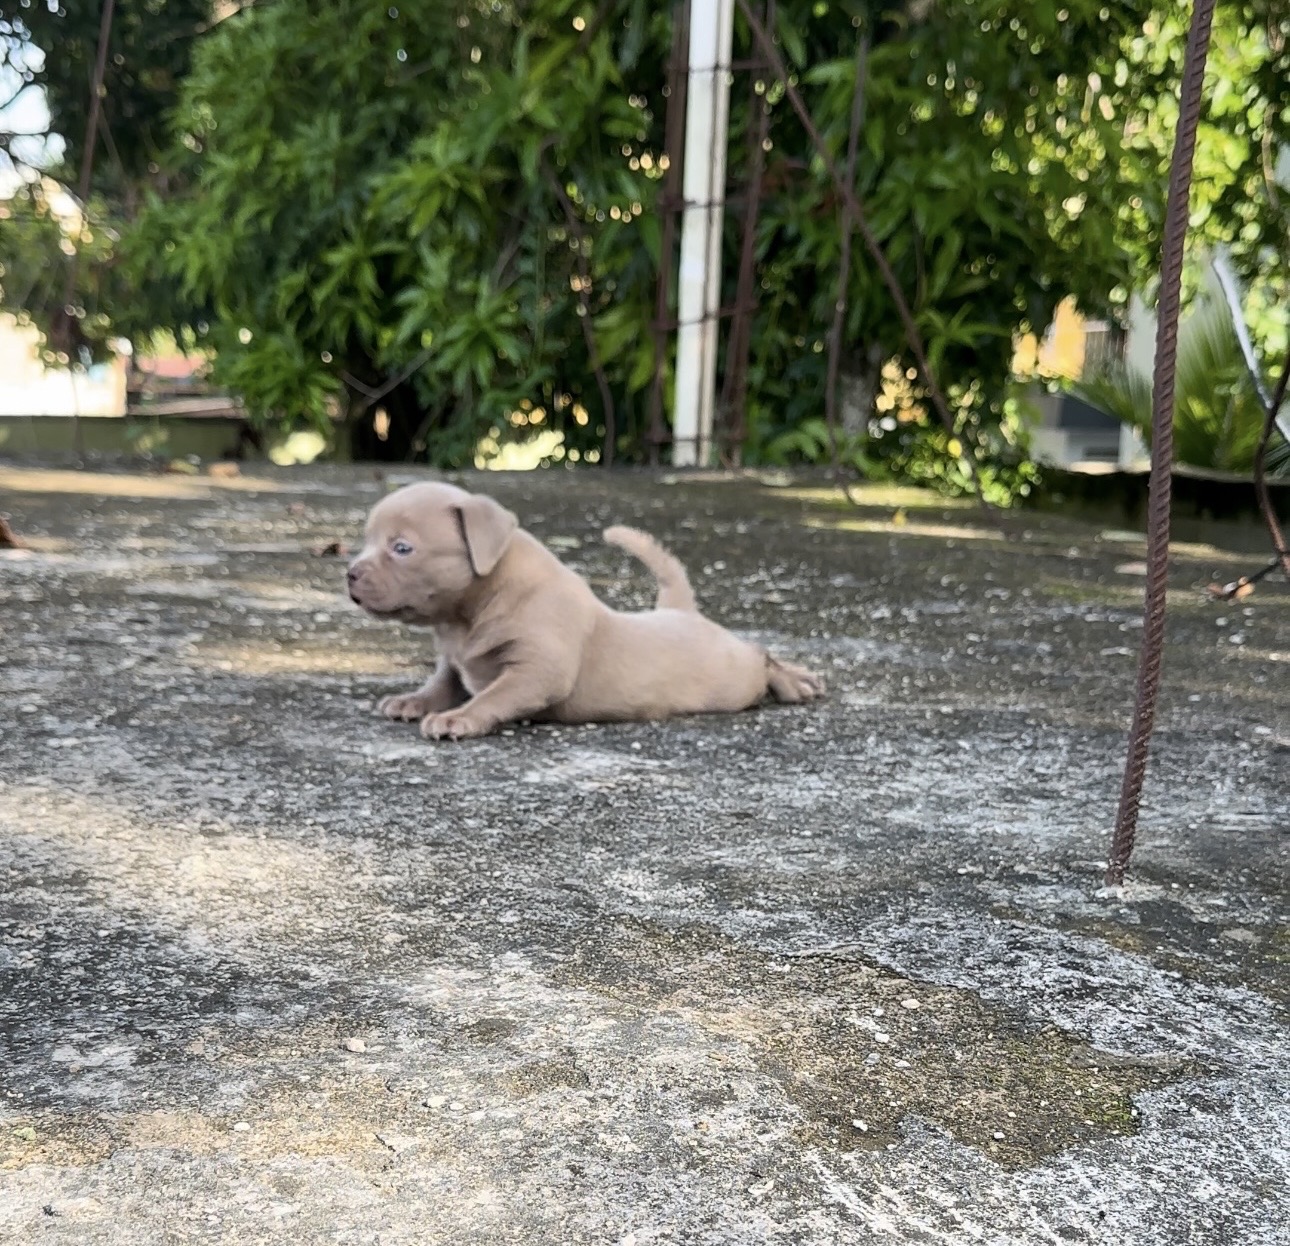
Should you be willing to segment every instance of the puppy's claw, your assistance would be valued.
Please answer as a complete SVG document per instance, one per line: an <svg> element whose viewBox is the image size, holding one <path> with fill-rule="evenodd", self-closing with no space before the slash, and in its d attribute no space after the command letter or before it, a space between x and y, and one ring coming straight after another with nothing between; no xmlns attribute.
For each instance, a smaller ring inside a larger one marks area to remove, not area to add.
<svg viewBox="0 0 1290 1246"><path fill-rule="evenodd" d="M422 736L428 739L439 740L447 739L455 741L484 735L486 730L468 716L455 713L433 713L427 715L422 719L420 728Z"/></svg>
<svg viewBox="0 0 1290 1246"><path fill-rule="evenodd" d="M768 657L768 687L775 699L783 703L798 703L819 698L825 693L825 684L821 677L799 665Z"/></svg>
<svg viewBox="0 0 1290 1246"><path fill-rule="evenodd" d="M424 716L426 709L423 698L416 693L386 696L378 703L378 712L386 717L396 721L414 721Z"/></svg>

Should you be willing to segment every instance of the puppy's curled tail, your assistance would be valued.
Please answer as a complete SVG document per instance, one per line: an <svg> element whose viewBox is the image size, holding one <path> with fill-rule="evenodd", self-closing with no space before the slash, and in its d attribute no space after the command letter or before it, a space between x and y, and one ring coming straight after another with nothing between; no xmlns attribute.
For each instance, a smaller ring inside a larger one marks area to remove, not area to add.
<svg viewBox="0 0 1290 1246"><path fill-rule="evenodd" d="M684 566L655 539L642 531L624 526L614 526L605 530L603 536L607 542L624 550L642 562L656 578L659 586L656 607L692 611L698 609Z"/></svg>

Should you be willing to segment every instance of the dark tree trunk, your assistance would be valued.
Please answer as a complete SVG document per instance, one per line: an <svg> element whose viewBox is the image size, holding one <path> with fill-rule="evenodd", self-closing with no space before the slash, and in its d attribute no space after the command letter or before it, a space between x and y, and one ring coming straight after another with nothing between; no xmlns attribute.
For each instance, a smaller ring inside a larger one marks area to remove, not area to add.
<svg viewBox="0 0 1290 1246"><path fill-rule="evenodd" d="M857 354L850 367L844 370L840 379L840 391L841 431L846 438L853 439L867 435L869 424L874 415L876 399L881 390L882 351L872 345L867 351Z"/></svg>
<svg viewBox="0 0 1290 1246"><path fill-rule="evenodd" d="M425 447L415 444L427 417L412 384L402 384L351 418L349 422L350 451L353 461L406 462L424 456Z"/></svg>

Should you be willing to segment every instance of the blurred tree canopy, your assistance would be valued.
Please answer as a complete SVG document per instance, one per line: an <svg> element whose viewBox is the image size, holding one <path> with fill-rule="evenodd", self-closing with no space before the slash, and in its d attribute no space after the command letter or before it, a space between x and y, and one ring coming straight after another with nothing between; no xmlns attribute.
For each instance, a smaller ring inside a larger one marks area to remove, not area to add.
<svg viewBox="0 0 1290 1246"><path fill-rule="evenodd" d="M642 457L651 383L669 11L645 0L337 0L325 4L118 0L96 185L78 237L50 223L48 181L33 180L0 215L0 299L42 324L64 303L58 274L73 249L83 355L163 327L212 351L214 379L237 391L263 422L347 423L357 453L468 462L482 435L500 441L558 428L567 453L598 457L605 420L581 317L585 308L614 399L618 457ZM990 472L1020 455L1006 403L1013 341L1022 330L1043 331L1066 294L1092 314L1116 313L1155 265L1187 14L1173 5L1113 0L779 0L776 35L833 155L844 153L855 87L857 33L869 37L857 188L960 414L964 444L979 444L987 477L1006 493L1009 477ZM753 97L742 73L732 86L731 178L741 180L755 108L771 109L765 195L756 238L760 300L752 328L745 461L820 454L827 335L840 263L839 206L828 176L775 82ZM1225 245L1268 309L1286 292L1287 197L1273 174L1290 121L1290 20L1277 0L1220 0L1192 218L1201 240ZM70 169L80 158L100 4L0 0L0 39L9 60L44 86ZM882 368L899 381L909 364L896 313L866 253L852 248L843 367L871 397ZM874 410L855 451L872 468L964 488L952 438L922 421ZM728 213L726 294L734 296L739 213ZM51 53L34 73L22 50L32 43ZM751 56L749 32L737 21L735 57Z"/></svg>
<svg viewBox="0 0 1290 1246"><path fill-rule="evenodd" d="M46 332L58 325L60 310L71 313L48 345L53 362L84 363L107 352L111 337L141 335L158 326L195 319L198 309L176 300L177 288L161 274L140 269L125 275L117 262L118 244L152 191L164 193L170 183L171 118L199 40L232 8L205 0L124 0L116 6L97 141L91 201L69 219L69 205L59 203L58 189L75 186L83 159L102 8L101 0L3 0L0 4L0 105L35 87L41 88L51 136L57 136L57 162L46 168L51 153L21 129L16 133L0 121L0 165L26 175L0 220L0 305L32 319ZM37 178L34 164L50 177Z"/></svg>

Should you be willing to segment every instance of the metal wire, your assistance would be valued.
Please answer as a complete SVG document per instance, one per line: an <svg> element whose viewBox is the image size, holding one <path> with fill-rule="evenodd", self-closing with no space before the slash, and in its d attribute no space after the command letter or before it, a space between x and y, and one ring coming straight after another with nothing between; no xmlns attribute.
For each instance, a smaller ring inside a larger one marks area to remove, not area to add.
<svg viewBox="0 0 1290 1246"><path fill-rule="evenodd" d="M1181 297L1181 281L1189 213L1189 195L1196 138L1203 101L1203 85L1215 0L1195 0L1186 49L1180 93L1179 116L1170 171L1163 241L1153 388L1152 440L1147 545L1147 585L1134 712L1118 810L1105 881L1108 886L1121 885L1134 847L1142 790L1159 689L1164 643L1172 476L1176 354Z"/></svg>
<svg viewBox="0 0 1290 1246"><path fill-rule="evenodd" d="M1231 314L1233 325L1249 375L1265 411L1265 418L1253 465L1254 484L1259 507L1270 535L1276 559L1273 566L1280 566L1286 577L1290 580L1290 555L1267 487L1266 476L1266 454L1274 428L1290 443L1290 424L1280 417L1290 373L1290 349L1282 365L1275 393L1268 392L1244 316L1237 282L1225 257L1220 253L1214 261L1214 270ZM1239 588L1263 576L1261 572L1257 577L1242 577L1236 583Z"/></svg>

